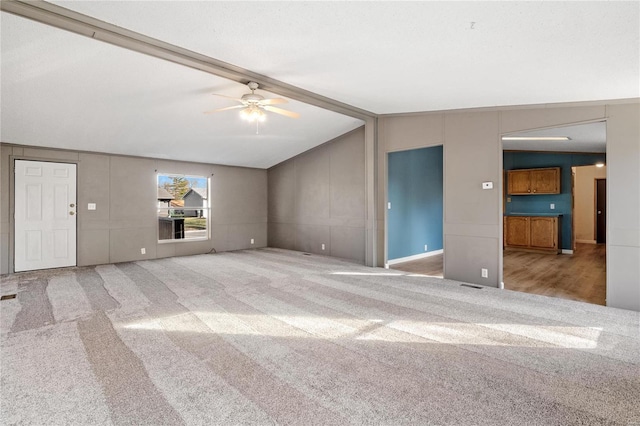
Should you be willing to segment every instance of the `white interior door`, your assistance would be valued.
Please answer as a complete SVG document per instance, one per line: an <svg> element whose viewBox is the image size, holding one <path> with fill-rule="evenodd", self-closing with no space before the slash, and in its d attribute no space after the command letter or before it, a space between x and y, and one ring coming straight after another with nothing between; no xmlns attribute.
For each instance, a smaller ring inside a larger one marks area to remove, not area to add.
<svg viewBox="0 0 640 426"><path fill-rule="evenodd" d="M76 164L15 160L15 211L14 268L16 272L76 265Z"/></svg>

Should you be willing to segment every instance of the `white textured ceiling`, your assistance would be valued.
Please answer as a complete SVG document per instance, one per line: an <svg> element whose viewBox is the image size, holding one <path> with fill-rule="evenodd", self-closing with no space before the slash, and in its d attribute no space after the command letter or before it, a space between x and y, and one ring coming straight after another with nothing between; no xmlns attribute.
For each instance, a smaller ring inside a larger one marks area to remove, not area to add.
<svg viewBox="0 0 640 426"><path fill-rule="evenodd" d="M640 97L640 5L637 1L615 2L527 1L423 2L271 2L91 1L69 2L62 1L54 3L125 28L246 68L299 87L379 114L493 106Z"/></svg>
<svg viewBox="0 0 640 426"><path fill-rule="evenodd" d="M267 168L358 127L363 123L359 120L292 100L279 107L300 113L299 120L268 113L267 122L260 124L258 136L255 124L242 121L237 110L205 115L204 111L238 104L232 100L210 95L215 92L237 97L250 91L246 86L199 71L120 48L2 12L1 141L11 143L241 166ZM267 98L277 96L259 90Z"/></svg>
<svg viewBox="0 0 640 426"><path fill-rule="evenodd" d="M627 98L640 97L640 9L639 2L284 2L79 1L54 3L78 12L244 68L345 103L380 114L478 107ZM237 97L246 92L246 87L214 76L2 13L2 141L15 143L257 167L268 167L362 125L361 121L292 100L285 107L302 115L299 121L272 115L258 134L233 111L207 116L201 112L234 104L230 101L208 95L215 92Z"/></svg>

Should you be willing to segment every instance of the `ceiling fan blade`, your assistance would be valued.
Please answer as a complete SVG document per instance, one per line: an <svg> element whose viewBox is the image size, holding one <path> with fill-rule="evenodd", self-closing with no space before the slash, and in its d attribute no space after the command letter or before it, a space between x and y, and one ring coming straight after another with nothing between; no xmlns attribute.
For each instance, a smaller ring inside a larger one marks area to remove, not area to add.
<svg viewBox="0 0 640 426"><path fill-rule="evenodd" d="M279 108L266 105L264 107L265 110L273 112L282 115L292 118L299 118L300 114L290 111Z"/></svg>
<svg viewBox="0 0 640 426"><path fill-rule="evenodd" d="M225 95L213 93L210 95L222 97L233 100L238 102L243 103L242 99L232 97Z"/></svg>
<svg viewBox="0 0 640 426"><path fill-rule="evenodd" d="M244 105L234 105L236 106L232 106L218 109L204 112L205 114L209 114L219 112L234 109L243 108L246 106Z"/></svg>
<svg viewBox="0 0 640 426"><path fill-rule="evenodd" d="M270 99L265 99L261 101L260 100L260 104L265 105L269 105L284 104L289 102L285 99L281 98L272 98Z"/></svg>

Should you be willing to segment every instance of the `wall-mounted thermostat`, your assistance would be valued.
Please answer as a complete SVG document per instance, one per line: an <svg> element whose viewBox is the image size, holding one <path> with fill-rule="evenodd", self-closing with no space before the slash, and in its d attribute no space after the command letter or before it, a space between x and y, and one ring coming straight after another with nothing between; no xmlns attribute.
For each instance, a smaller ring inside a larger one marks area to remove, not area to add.
<svg viewBox="0 0 640 426"><path fill-rule="evenodd" d="M483 182L482 184L482 188L485 189L493 189L493 182Z"/></svg>

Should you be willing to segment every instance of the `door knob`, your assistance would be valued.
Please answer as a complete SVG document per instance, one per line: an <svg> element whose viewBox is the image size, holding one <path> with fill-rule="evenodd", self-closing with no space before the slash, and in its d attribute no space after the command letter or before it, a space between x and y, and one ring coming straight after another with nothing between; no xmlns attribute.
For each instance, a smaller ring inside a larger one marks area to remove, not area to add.
<svg viewBox="0 0 640 426"><path fill-rule="evenodd" d="M69 213L70 215L74 215L76 213L74 211L70 211Z"/></svg>
<svg viewBox="0 0 640 426"><path fill-rule="evenodd" d="M599 211L596 213L600 214L603 212Z"/></svg>
<svg viewBox="0 0 640 426"><path fill-rule="evenodd" d="M71 206L69 207L75 207L75 204L73 203L69 205Z"/></svg>

